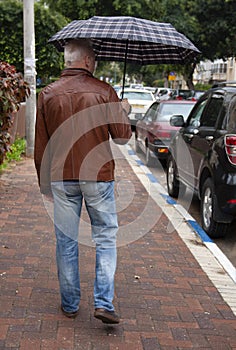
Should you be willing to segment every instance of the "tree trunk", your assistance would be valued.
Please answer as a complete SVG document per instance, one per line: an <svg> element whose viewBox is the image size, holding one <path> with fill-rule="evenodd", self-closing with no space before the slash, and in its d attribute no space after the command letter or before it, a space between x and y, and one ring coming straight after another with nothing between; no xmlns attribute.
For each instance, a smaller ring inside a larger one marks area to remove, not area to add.
<svg viewBox="0 0 236 350"><path fill-rule="evenodd" d="M184 76L186 83L188 87L188 89L193 90L195 89L193 82L193 75L196 65L196 63L194 63L190 65L189 64L186 70L186 74Z"/></svg>

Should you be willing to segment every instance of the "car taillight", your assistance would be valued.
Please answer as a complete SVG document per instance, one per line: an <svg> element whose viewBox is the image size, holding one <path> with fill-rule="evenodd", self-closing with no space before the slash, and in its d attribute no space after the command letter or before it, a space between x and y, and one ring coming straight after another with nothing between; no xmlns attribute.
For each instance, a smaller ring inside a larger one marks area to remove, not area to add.
<svg viewBox="0 0 236 350"><path fill-rule="evenodd" d="M236 204L236 199L230 199L232 200L228 200L227 203L230 204Z"/></svg>
<svg viewBox="0 0 236 350"><path fill-rule="evenodd" d="M236 165L236 135L232 134L233 135L229 134L230 135L226 135L224 139L225 145L226 153L230 162L234 165Z"/></svg>

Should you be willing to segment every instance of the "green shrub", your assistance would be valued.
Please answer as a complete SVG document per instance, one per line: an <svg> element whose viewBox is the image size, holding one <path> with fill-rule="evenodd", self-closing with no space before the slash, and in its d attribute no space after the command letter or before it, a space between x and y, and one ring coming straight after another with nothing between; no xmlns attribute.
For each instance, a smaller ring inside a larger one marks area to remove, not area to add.
<svg viewBox="0 0 236 350"><path fill-rule="evenodd" d="M22 160L22 156L25 152L26 148L26 140L24 139L16 139L14 143L10 146L8 151L6 152L4 161L0 166L0 172L4 169L8 168L7 167L11 162L18 161Z"/></svg>
<svg viewBox="0 0 236 350"><path fill-rule="evenodd" d="M0 165L4 160L5 156L9 149L10 143L10 137L9 130L11 126L13 121L12 114L18 110L19 110L20 104L22 102L29 96L30 92L29 86L27 82L23 80L23 75L19 72L17 72L15 67L5 62L0 61Z"/></svg>
<svg viewBox="0 0 236 350"><path fill-rule="evenodd" d="M195 85L195 90L201 90L205 91L211 88L213 86L210 84L204 84L198 83L196 84Z"/></svg>

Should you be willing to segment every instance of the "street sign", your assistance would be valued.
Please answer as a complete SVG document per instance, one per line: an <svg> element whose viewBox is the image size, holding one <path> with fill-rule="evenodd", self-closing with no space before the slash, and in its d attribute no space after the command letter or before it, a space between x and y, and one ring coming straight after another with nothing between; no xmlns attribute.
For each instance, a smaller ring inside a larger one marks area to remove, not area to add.
<svg viewBox="0 0 236 350"><path fill-rule="evenodd" d="M168 78L169 81L174 81L176 78L176 73L174 72L170 72Z"/></svg>

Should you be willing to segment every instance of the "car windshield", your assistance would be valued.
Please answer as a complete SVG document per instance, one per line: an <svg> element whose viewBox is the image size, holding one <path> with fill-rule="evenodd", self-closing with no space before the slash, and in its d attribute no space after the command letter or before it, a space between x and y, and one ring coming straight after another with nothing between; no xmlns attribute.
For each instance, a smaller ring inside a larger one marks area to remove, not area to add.
<svg viewBox="0 0 236 350"><path fill-rule="evenodd" d="M147 92L125 92L124 90L124 95L123 97L128 99L129 100L147 100L152 101L153 99L151 94Z"/></svg>
<svg viewBox="0 0 236 350"><path fill-rule="evenodd" d="M194 105L194 103L190 103L172 104L168 104L164 103L166 104L160 104L160 108L158 109L157 120L158 121L169 121L170 117L173 115L182 115L184 118L186 120L190 112Z"/></svg>

